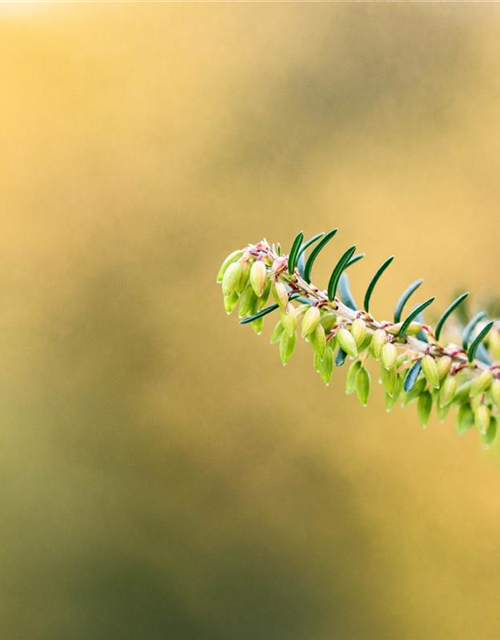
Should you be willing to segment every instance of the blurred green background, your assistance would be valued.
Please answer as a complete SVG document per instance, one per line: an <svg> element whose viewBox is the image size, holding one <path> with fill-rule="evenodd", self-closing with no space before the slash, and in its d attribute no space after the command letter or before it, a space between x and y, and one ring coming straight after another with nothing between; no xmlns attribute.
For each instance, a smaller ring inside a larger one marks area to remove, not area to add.
<svg viewBox="0 0 500 640"><path fill-rule="evenodd" d="M339 225L341 231L316 264L315 279L324 284L340 252L354 242L368 257L350 274L358 299L376 267L393 252L397 258L378 288L372 311L387 318L401 290L416 277L425 277L419 300L435 293L440 310L458 285L482 295L499 293L498 210L500 199L500 6L470 4L101 4L11 4L0 6L0 55L2 94L0 102L0 354L0 637L4 640L495 640L500 636L499 589L500 469L496 452L484 452L474 432L459 438L451 421L421 430L413 408L386 414L379 388L368 410L343 393L345 371L337 371L330 389L313 372L310 352L303 344L285 370L268 342L269 326L260 338L225 314L214 275L227 252L264 237L287 245L301 228L307 235Z"/></svg>

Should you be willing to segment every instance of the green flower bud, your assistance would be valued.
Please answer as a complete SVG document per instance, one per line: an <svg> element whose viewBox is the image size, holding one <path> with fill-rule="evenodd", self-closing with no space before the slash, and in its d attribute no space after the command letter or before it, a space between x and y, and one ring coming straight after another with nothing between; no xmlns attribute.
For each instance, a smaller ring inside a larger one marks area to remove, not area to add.
<svg viewBox="0 0 500 640"><path fill-rule="evenodd" d="M494 440L496 436L497 430L497 421L495 417L491 415L490 419L490 423L485 433L482 437L483 444L486 448L490 446Z"/></svg>
<svg viewBox="0 0 500 640"><path fill-rule="evenodd" d="M458 433L461 435L466 431L474 426L474 413L468 403L467 403L460 406L457 413L456 428Z"/></svg>
<svg viewBox="0 0 500 640"><path fill-rule="evenodd" d="M328 348L324 350L323 358L319 359L318 368L318 372L326 385L328 386L332 375L333 367L333 351ZM319 354L314 354L316 355L319 357Z"/></svg>
<svg viewBox="0 0 500 640"><path fill-rule="evenodd" d="M251 323L252 328L257 335L260 335L262 332L264 317L263 316L258 318Z"/></svg>
<svg viewBox="0 0 500 640"><path fill-rule="evenodd" d="M258 298L263 295L266 283L267 274L265 265L262 260L256 260L253 264L250 271L250 282L254 291Z"/></svg>
<svg viewBox="0 0 500 640"><path fill-rule="evenodd" d="M458 387L453 400L453 405L460 405L464 403L469 397L469 396L472 383L469 379L469 381L463 383Z"/></svg>
<svg viewBox="0 0 500 640"><path fill-rule="evenodd" d="M285 311L281 311L280 318L285 330L288 334L290 336L294 335L297 325L297 317L296 312L294 306L290 303L288 303Z"/></svg>
<svg viewBox="0 0 500 640"><path fill-rule="evenodd" d="M317 324L315 330L310 334L308 339L311 345L316 352L323 358L325 353L326 345L326 339L325 332L321 324Z"/></svg>
<svg viewBox="0 0 500 640"><path fill-rule="evenodd" d="M425 391L427 383L426 378L419 378L412 389L404 395L403 402L403 406L407 405L411 402L419 398L421 394Z"/></svg>
<svg viewBox="0 0 500 640"><path fill-rule="evenodd" d="M470 397L473 398L481 394L487 390L493 382L493 376L491 371L483 371L472 383L470 390Z"/></svg>
<svg viewBox="0 0 500 640"><path fill-rule="evenodd" d="M364 340L367 333L366 324L361 318L356 318L353 322L351 326L351 333L355 341L357 348L359 349Z"/></svg>
<svg viewBox="0 0 500 640"><path fill-rule="evenodd" d="M326 333L329 333L336 323L336 317L334 314L324 310L322 310L321 315L321 319L320 321Z"/></svg>
<svg viewBox="0 0 500 640"><path fill-rule="evenodd" d="M233 293L228 296L224 296L224 306L225 310L228 315L232 313L233 309L234 310L238 303L239 297L237 292L233 290Z"/></svg>
<svg viewBox="0 0 500 640"><path fill-rule="evenodd" d="M268 300L270 294L271 284L271 280L267 278L265 286L264 291L261 297L258 298L257 303L257 309L259 310L265 306Z"/></svg>
<svg viewBox="0 0 500 640"><path fill-rule="evenodd" d="M320 320L320 310L314 306L310 306L306 312L303 318L302 323L302 337L305 338L311 334L316 328Z"/></svg>
<svg viewBox="0 0 500 640"><path fill-rule="evenodd" d="M457 382L455 376L447 376L441 386L439 393L439 401L438 406L442 408L446 407L451 404L455 394L457 387Z"/></svg>
<svg viewBox="0 0 500 640"><path fill-rule="evenodd" d="M406 331L406 335L415 336L421 329L421 325L416 322L411 322L409 326ZM388 326L385 330L390 334L395 336L399 335L402 324L400 321L399 323L392 325Z"/></svg>
<svg viewBox="0 0 500 640"><path fill-rule="evenodd" d="M362 342L358 348L358 352L360 353L365 351L366 350L370 347L373 335L373 334L367 332Z"/></svg>
<svg viewBox="0 0 500 640"><path fill-rule="evenodd" d="M422 359L422 370L430 385L437 389L439 388L440 384L439 374L437 367L436 362L433 357L429 355L425 355Z"/></svg>
<svg viewBox="0 0 500 640"><path fill-rule="evenodd" d="M279 348L280 356L284 366L288 363L293 353L295 347L296 341L296 334L289 335L285 330L281 336Z"/></svg>
<svg viewBox="0 0 500 640"><path fill-rule="evenodd" d="M377 329L374 333L372 338L370 350L372 355L375 360L380 360L382 354L382 350L384 346L387 342L387 335L385 331L381 329Z"/></svg>
<svg viewBox="0 0 500 640"><path fill-rule="evenodd" d="M273 296L276 302L282 310L286 310L288 303L288 294L285 285L281 282L277 281L272 284L272 290Z"/></svg>
<svg viewBox="0 0 500 640"><path fill-rule="evenodd" d="M271 345L277 344L279 342L284 331L284 328L281 322L281 320L279 320L276 324L273 330L270 341Z"/></svg>
<svg viewBox="0 0 500 640"><path fill-rule="evenodd" d="M319 374L320 372L321 360L322 360L318 353L314 351L313 356L313 362L315 371Z"/></svg>
<svg viewBox="0 0 500 640"><path fill-rule="evenodd" d="M487 405L481 404L475 411L475 424L477 428L482 435L486 433L490 423L490 411Z"/></svg>
<svg viewBox="0 0 500 640"><path fill-rule="evenodd" d="M493 382L490 388L490 392L491 398L494 404L498 407L500 407L500 381L497 377Z"/></svg>
<svg viewBox="0 0 500 640"><path fill-rule="evenodd" d="M381 374L381 381L387 394L391 397L393 397L396 391L398 378L397 372L395 368L387 370L382 363L380 372Z"/></svg>
<svg viewBox="0 0 500 640"><path fill-rule="evenodd" d="M381 356L383 365L387 371L395 368L396 362L398 356L398 352L396 347L393 343L387 342L383 347Z"/></svg>
<svg viewBox="0 0 500 640"><path fill-rule="evenodd" d="M221 266L217 275L216 282L221 283L224 275L229 265L238 260L242 257L244 251L238 250L232 252L226 257Z"/></svg>
<svg viewBox="0 0 500 640"><path fill-rule="evenodd" d="M436 402L436 411L439 419L442 424L446 419L450 410L452 405L450 404L443 406L440 405L439 402ZM435 391L436 395L438 393L436 389Z"/></svg>
<svg viewBox="0 0 500 640"><path fill-rule="evenodd" d="M450 372L452 364L452 359L448 356L445 355L438 359L436 363L439 377L440 381Z"/></svg>
<svg viewBox="0 0 500 640"><path fill-rule="evenodd" d="M242 271L242 267L241 262L232 262L227 268L223 276L222 283L222 291L224 296L228 296L232 294L236 287L238 283L241 276Z"/></svg>
<svg viewBox="0 0 500 640"><path fill-rule="evenodd" d="M248 261L245 261L242 266L242 270L240 278L236 286L236 290L240 295L245 288L248 282L249 278L251 265Z"/></svg>
<svg viewBox="0 0 500 640"><path fill-rule="evenodd" d="M257 297L254 292L252 287L248 285L240 296L239 317L242 318L251 314L256 310L257 302Z"/></svg>
<svg viewBox="0 0 500 640"><path fill-rule="evenodd" d="M337 333L337 341L339 345L349 356L353 357L357 357L358 353L357 347L354 339L350 332L346 328L341 328Z"/></svg>
<svg viewBox="0 0 500 640"><path fill-rule="evenodd" d="M403 389L403 384L404 380L402 376L397 375L396 383L393 392L392 397L389 393L385 392L385 401L386 411L390 412L395 405Z"/></svg>
<svg viewBox="0 0 500 640"><path fill-rule="evenodd" d="M362 367L358 372L356 378L356 391L359 401L366 407L370 392L370 375L366 368Z"/></svg>
<svg viewBox="0 0 500 640"><path fill-rule="evenodd" d="M420 396L418 400L417 409L418 417L421 424L424 428L428 425L429 420L432 408L432 397L430 391L424 391Z"/></svg>
<svg viewBox="0 0 500 640"><path fill-rule="evenodd" d="M356 387L356 377L362 366L361 360L355 360L350 366L346 378L345 391L347 395L351 394L355 391Z"/></svg>

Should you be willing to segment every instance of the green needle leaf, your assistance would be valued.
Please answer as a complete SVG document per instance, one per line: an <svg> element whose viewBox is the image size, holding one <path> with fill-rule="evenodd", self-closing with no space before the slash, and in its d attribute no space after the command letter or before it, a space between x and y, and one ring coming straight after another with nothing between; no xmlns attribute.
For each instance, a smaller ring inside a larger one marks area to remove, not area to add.
<svg viewBox="0 0 500 640"><path fill-rule="evenodd" d="M421 359L419 359L408 371L405 377L404 384L404 389L407 393L412 390L416 383L417 379L422 367Z"/></svg>
<svg viewBox="0 0 500 640"><path fill-rule="evenodd" d="M334 300L339 280L341 275L356 249L356 247L352 246L344 253L338 262L333 271L328 284L328 298L331 302Z"/></svg>
<svg viewBox="0 0 500 640"><path fill-rule="evenodd" d="M304 273L304 278L309 284L310 280L310 276L313 265L316 259L321 251L332 238L337 234L338 228L335 228L324 235L324 236L316 246L315 246L306 262Z"/></svg>
<svg viewBox="0 0 500 640"><path fill-rule="evenodd" d="M484 339L493 326L495 321L490 321L480 332L474 340L471 345L468 351L468 361L471 362L474 360L475 354L478 347Z"/></svg>
<svg viewBox="0 0 500 640"><path fill-rule="evenodd" d="M408 300L415 291L420 287L423 282L423 279L418 279L408 286L399 299L396 305L394 313L394 322L398 324L401 320L401 317L403 309Z"/></svg>
<svg viewBox="0 0 500 640"><path fill-rule="evenodd" d="M406 331L413 320L426 308L435 300L435 297L431 297L426 301L418 306L413 310L402 324L399 332L398 337L401 338L405 335Z"/></svg>
<svg viewBox="0 0 500 640"><path fill-rule="evenodd" d="M440 334L444 324L451 313L468 297L469 293L467 292L461 295L454 300L445 311L442 315L438 322L436 326L435 335L436 339L439 340Z"/></svg>
<svg viewBox="0 0 500 640"><path fill-rule="evenodd" d="M295 238L292 244L289 255L288 262L288 271L290 275L293 274L296 265L297 259L297 255L303 240L303 232L299 232Z"/></svg>
<svg viewBox="0 0 500 640"><path fill-rule="evenodd" d="M335 360L335 366L339 367L343 365L344 364L347 357L347 353L341 348L339 348L336 355Z"/></svg>
<svg viewBox="0 0 500 640"><path fill-rule="evenodd" d="M384 262L378 269L372 278L368 286L364 299L364 308L366 312L369 312L369 307L371 296L376 285L378 281L384 272L392 262L395 256L390 256L392 257L387 258Z"/></svg>
<svg viewBox="0 0 500 640"><path fill-rule="evenodd" d="M470 338L474 330L478 323L486 317L486 313L482 311L474 315L465 327L463 332L462 345L464 349L467 349Z"/></svg>
<svg viewBox="0 0 500 640"><path fill-rule="evenodd" d="M302 244L298 252L297 257L297 267L302 278L304 276L305 264L305 252L310 245L323 236L323 232L317 234L312 237L306 242Z"/></svg>
<svg viewBox="0 0 500 640"><path fill-rule="evenodd" d="M348 274L344 271L341 275L338 286L340 297L346 306L353 310L357 310L358 307L353 297L350 289L349 280Z"/></svg>

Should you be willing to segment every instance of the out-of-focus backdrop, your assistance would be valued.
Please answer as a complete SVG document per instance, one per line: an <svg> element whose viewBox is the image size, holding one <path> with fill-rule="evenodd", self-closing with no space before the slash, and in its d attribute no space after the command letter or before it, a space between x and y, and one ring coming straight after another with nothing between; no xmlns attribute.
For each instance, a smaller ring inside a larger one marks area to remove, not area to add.
<svg viewBox="0 0 500 640"><path fill-rule="evenodd" d="M397 258L377 290L373 311L387 318L401 290L418 275L425 278L420 300L434 293L442 310L456 286L499 296L500 116L500 7L495 5L369 4L11 4L0 7L0 302L0 635L3 640L488 640L500 637L500 466L496 451L484 451L475 432L459 438L451 421L421 430L413 408L386 414L378 387L368 410L343 393L345 371L336 371L331 388L325 388L312 369L310 351L303 345L284 370L266 329L261 337L224 314L214 275L227 252L263 237L287 245L301 228L308 235L337 226L342 230L318 261L314 277L324 284L340 252L354 242L368 257L352 271L354 293L359 297L376 267L393 252Z"/></svg>

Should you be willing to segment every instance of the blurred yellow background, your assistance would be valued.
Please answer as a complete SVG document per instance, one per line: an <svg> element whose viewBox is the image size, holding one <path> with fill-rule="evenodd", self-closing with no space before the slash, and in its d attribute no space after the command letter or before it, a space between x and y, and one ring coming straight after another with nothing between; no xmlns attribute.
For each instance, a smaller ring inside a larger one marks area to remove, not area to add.
<svg viewBox="0 0 500 640"><path fill-rule="evenodd" d="M487 640L500 638L499 587L500 466L496 452L484 452L475 433L458 437L452 420L421 430L413 407L386 415L378 387L367 410L343 392L345 371L336 371L330 389L313 372L311 352L303 344L285 370L268 342L269 326L260 337L225 314L214 275L227 252L263 237L288 245L299 229L309 235L338 226L341 230L315 266L315 280L324 285L340 252L354 242L368 257L350 272L358 299L378 264L394 252L397 258L378 288L371 308L380 317L388 317L400 292L417 276L426 278L417 300L436 294L436 308L444 309L457 286L472 290L476 297L499 294L500 114L500 6L489 4L12 4L0 6L1 123L0 232L0 395L0 637L4 640Z"/></svg>

